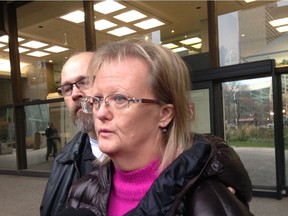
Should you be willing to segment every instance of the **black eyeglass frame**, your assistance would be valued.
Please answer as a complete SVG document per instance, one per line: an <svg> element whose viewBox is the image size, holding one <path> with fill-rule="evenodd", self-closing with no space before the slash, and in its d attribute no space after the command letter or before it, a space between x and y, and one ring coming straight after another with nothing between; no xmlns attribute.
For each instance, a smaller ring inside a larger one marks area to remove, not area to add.
<svg viewBox="0 0 288 216"><path fill-rule="evenodd" d="M61 96L70 96L72 93L74 86L74 85L79 89L89 89L87 88L92 87L93 79L95 78L91 77L83 77L77 81L72 83L68 83L63 85L58 86L56 89L57 93ZM70 88L66 89L70 91L66 92L68 91L63 91L63 87L66 87L64 86L69 86ZM85 83L80 85L81 82L85 81L86 79L86 82ZM88 86L90 87L85 87L83 86ZM88 83L90 84L87 84Z"/></svg>

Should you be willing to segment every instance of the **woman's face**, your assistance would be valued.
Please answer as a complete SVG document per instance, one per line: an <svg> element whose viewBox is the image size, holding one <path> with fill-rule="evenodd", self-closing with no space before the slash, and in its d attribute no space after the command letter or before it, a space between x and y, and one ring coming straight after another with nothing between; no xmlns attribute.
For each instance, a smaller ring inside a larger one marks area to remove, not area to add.
<svg viewBox="0 0 288 216"><path fill-rule="evenodd" d="M120 109L114 108L111 101L108 107L103 101L99 110L93 109L96 131L99 143L100 150L110 156L114 163L122 170L131 170L140 168L144 166L152 160L159 156L159 147L162 141L161 127L162 109L163 105L152 103L136 103L130 102L129 106ZM93 88L93 96L102 97L104 98L112 94L122 94L130 97L150 99L156 99L153 94L151 88L148 83L148 71L147 66L144 61L136 58L129 58L121 61L114 61L107 65L105 65L97 72L95 82Z"/></svg>

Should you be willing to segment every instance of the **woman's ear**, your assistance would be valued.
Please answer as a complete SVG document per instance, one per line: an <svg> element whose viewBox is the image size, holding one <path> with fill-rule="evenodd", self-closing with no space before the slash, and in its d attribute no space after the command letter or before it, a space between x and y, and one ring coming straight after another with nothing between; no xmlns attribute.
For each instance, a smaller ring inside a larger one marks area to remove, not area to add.
<svg viewBox="0 0 288 216"><path fill-rule="evenodd" d="M159 127L162 128L166 128L168 125L172 120L174 116L174 106L171 104L166 104L164 105L163 105L160 112Z"/></svg>

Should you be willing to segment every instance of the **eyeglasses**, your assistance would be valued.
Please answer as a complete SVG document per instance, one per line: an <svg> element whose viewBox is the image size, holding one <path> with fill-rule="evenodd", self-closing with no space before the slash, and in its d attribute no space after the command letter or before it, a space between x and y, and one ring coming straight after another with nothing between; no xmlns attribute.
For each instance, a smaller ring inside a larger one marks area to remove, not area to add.
<svg viewBox="0 0 288 216"><path fill-rule="evenodd" d="M120 110L122 109L129 108L130 102L137 103L144 103L159 104L161 103L157 100L151 99L135 98L131 98L125 95L121 94L114 94L104 97L106 98L100 97L94 97L88 96L81 99L81 104L83 112L88 113L92 113L93 111L93 107L97 110L99 110L102 103L104 101L105 106L110 108L111 109L116 109Z"/></svg>
<svg viewBox="0 0 288 216"><path fill-rule="evenodd" d="M74 85L79 89L81 89L86 90L90 88L92 84L92 77L85 77L73 83L66 84L62 85L57 88L57 93L62 96L70 96L72 93Z"/></svg>

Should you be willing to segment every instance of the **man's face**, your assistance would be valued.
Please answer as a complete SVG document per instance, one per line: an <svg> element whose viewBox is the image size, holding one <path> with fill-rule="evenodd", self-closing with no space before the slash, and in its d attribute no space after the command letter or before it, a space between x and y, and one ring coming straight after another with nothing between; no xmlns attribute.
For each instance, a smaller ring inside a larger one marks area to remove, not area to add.
<svg viewBox="0 0 288 216"><path fill-rule="evenodd" d="M89 78L87 69L93 53L81 53L71 57L65 64L62 69L61 78L61 83L64 100L70 114L73 122L78 128L80 130L86 133L94 129L93 115L87 114L82 111L81 104L81 99L90 93L90 89L91 85L89 87L89 81L92 85L92 80Z"/></svg>

